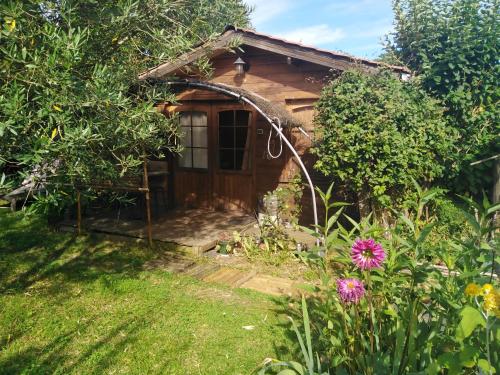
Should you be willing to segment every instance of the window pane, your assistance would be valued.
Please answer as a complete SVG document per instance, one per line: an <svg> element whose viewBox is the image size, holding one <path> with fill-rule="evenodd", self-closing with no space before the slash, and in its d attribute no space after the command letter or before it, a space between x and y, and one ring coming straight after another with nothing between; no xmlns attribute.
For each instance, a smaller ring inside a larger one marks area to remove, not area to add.
<svg viewBox="0 0 500 375"><path fill-rule="evenodd" d="M185 148L182 152L181 150L181 154L179 158L179 166L181 167L188 168L192 168L192 155L191 153L192 149L190 148Z"/></svg>
<svg viewBox="0 0 500 375"><path fill-rule="evenodd" d="M249 155L248 150L236 150L235 153L235 169L238 170L249 170L250 165L249 164L249 160L250 162L248 155Z"/></svg>
<svg viewBox="0 0 500 375"><path fill-rule="evenodd" d="M249 112L247 111L240 110L236 111L236 119L235 126L248 126L249 114Z"/></svg>
<svg viewBox="0 0 500 375"><path fill-rule="evenodd" d="M238 148L244 148L247 146L247 142L248 128L235 128L236 136L235 143L235 147Z"/></svg>
<svg viewBox="0 0 500 375"><path fill-rule="evenodd" d="M193 142L193 146L196 147L207 147L207 127L194 127L192 128Z"/></svg>
<svg viewBox="0 0 500 375"><path fill-rule="evenodd" d="M220 127L219 130L219 147L222 148L234 148L234 128L230 127Z"/></svg>
<svg viewBox="0 0 500 375"><path fill-rule="evenodd" d="M250 162L249 153L249 127L250 111L238 110L236 111L225 111L219 112L219 168L229 170L245 170L249 169Z"/></svg>
<svg viewBox="0 0 500 375"><path fill-rule="evenodd" d="M235 169L234 160L234 150L219 150L219 165L220 169L224 169L229 170Z"/></svg>
<svg viewBox="0 0 500 375"><path fill-rule="evenodd" d="M192 126L207 126L207 114L204 112L198 112L194 111L196 112L192 112Z"/></svg>
<svg viewBox="0 0 500 375"><path fill-rule="evenodd" d="M191 124L191 117L189 112L184 112L180 113L180 125L183 126L190 126Z"/></svg>
<svg viewBox="0 0 500 375"><path fill-rule="evenodd" d="M191 146L191 128L189 127L181 127L180 144L184 146Z"/></svg>
<svg viewBox="0 0 500 375"><path fill-rule="evenodd" d="M198 168L207 169L208 167L208 154L207 149L203 148L201 149L193 149L193 168Z"/></svg>
<svg viewBox="0 0 500 375"><path fill-rule="evenodd" d="M234 111L230 110L232 111L223 111L219 112L219 126L234 126Z"/></svg>

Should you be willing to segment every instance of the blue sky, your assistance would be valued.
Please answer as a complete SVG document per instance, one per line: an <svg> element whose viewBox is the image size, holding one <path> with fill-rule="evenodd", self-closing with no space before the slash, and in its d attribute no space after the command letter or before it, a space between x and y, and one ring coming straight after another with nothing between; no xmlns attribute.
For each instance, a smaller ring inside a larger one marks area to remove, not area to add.
<svg viewBox="0 0 500 375"><path fill-rule="evenodd" d="M257 31L282 37L287 39L322 48L346 52L355 56L373 58L378 56L382 52L381 41L386 33L392 30L393 13L391 7L391 0L250 0L245 0L248 4L254 6L254 11L252 15L252 22Z"/></svg>

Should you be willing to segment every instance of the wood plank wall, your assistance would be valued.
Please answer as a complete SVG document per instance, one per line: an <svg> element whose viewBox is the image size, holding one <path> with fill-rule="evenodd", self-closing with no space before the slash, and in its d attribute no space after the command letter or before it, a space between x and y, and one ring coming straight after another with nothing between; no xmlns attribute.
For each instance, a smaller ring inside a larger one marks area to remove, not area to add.
<svg viewBox="0 0 500 375"><path fill-rule="evenodd" d="M210 79L204 79L210 82L226 84L242 88L257 94L271 101L285 106L294 117L302 122L304 128L312 139L308 138L297 129L287 130L288 137L303 159L314 179L314 183L322 187L327 186L329 181L313 170L314 158L309 152L314 135L314 105L320 94L323 86L333 74L338 74L338 72L331 72L328 68L307 62L292 60L292 64L288 64L286 56L276 54L246 46L241 46L244 52L241 56L250 67L243 77L236 76L234 65L237 56L229 51L214 58L212 62L214 70ZM289 151L284 145L282 156L277 159L270 159L267 154L267 142L269 134L270 126L261 116L257 116L255 124L256 129L254 162L256 166L256 196L260 197L268 191L273 190L282 184L287 184L301 170ZM192 89L184 92L177 96L181 102L193 104L198 101L218 101L229 100L226 96L209 91ZM302 202L303 208L302 222L307 223L312 221L312 212L310 194L306 188ZM176 75L182 78L200 78L179 70ZM273 137L272 147L275 153L279 148L279 141Z"/></svg>

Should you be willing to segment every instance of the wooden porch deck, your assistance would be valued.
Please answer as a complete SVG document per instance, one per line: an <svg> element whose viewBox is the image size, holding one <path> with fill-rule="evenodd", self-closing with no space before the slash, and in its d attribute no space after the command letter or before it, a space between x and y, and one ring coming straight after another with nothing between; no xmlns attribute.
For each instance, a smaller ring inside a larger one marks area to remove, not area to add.
<svg viewBox="0 0 500 375"><path fill-rule="evenodd" d="M153 240L172 243L189 249L178 251L165 251L157 258L148 262L145 267L149 269L163 269L171 272L185 274L203 281L225 284L233 288L245 288L276 296L289 295L297 292L299 287L304 282L283 277L272 276L250 267L242 267L237 258L226 258L218 259L214 250L205 254L210 261L198 261L203 258L197 256L193 257L189 253L200 255L213 248L224 233L231 235L235 231L253 235L258 233L257 221L253 216L228 212L213 211L204 209L175 209L153 221L152 228ZM144 220L134 219L119 219L115 216L101 214L92 216L84 216L82 226L86 231L90 231L118 236L147 239L147 226ZM305 243L309 246L314 245L314 238L306 233L295 230L289 229L289 233L296 241ZM60 225L62 230L76 231L76 220L65 220Z"/></svg>
<svg viewBox="0 0 500 375"><path fill-rule="evenodd" d="M215 247L217 240L225 233L230 234L234 231L242 231L252 227L257 222L253 216L229 212L214 211L203 209L175 209L152 221L152 232L153 240L174 243L178 245L189 247L196 253L201 253ZM146 239L148 234L145 220L119 219L114 216L84 216L82 225L85 230ZM76 228L76 220L66 220L61 224L61 228Z"/></svg>

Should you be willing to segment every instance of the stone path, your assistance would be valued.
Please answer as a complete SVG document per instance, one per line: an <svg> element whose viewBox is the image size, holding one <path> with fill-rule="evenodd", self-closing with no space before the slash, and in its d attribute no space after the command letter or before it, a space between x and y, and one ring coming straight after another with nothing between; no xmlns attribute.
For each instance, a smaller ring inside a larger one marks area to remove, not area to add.
<svg viewBox="0 0 500 375"><path fill-rule="evenodd" d="M210 262L198 263L192 258L188 256L173 252L174 253L166 253L159 258L146 264L146 268L163 269L170 272L188 275L207 282L213 282L227 285L233 288L243 288L250 289L274 296L289 295L297 293L298 282L289 279L260 274L255 271L244 271L221 265Z"/></svg>

